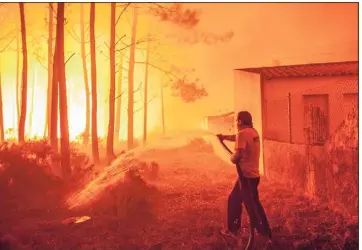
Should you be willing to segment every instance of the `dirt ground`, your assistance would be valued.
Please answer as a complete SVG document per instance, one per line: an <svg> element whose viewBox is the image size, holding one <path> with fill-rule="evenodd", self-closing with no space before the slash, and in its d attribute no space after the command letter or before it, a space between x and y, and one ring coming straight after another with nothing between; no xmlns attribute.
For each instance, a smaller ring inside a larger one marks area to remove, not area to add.
<svg viewBox="0 0 362 250"><path fill-rule="evenodd" d="M59 205L64 202L61 191L44 192L44 197L35 202L31 206L17 202L18 197L7 201L7 209L0 213L0 233L3 249L7 243L11 249L176 249L232 249L232 243L220 236L220 231L223 227L226 219L226 201L236 178L235 168L221 160L210 150L183 147L176 149L147 150L139 158L147 162L155 161L159 166L159 173L156 180L148 180L144 186L122 186L123 190L113 190L108 197L101 200L93 207L76 211L70 211ZM273 234L273 244L268 249L345 249L345 235L349 224L356 224L356 218L349 218L331 210L328 206L320 204L296 193L282 185L262 180L259 188L260 198L268 216ZM65 217L89 215L92 219L78 224L62 224ZM244 212L244 227L248 227Z"/></svg>

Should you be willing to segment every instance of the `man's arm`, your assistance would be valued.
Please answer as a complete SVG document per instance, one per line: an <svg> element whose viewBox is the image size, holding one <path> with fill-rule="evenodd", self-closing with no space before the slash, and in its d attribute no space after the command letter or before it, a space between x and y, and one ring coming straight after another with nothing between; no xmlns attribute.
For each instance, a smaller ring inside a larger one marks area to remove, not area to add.
<svg viewBox="0 0 362 250"><path fill-rule="evenodd" d="M232 163L236 164L240 161L242 157L242 153L246 146L246 142L245 138L244 138L242 133L238 133L235 139L235 151L231 156L230 161L231 159Z"/></svg>
<svg viewBox="0 0 362 250"><path fill-rule="evenodd" d="M236 137L235 133L234 135L225 135L219 134L217 135L220 139L221 137L221 140L226 140L235 142L236 138Z"/></svg>

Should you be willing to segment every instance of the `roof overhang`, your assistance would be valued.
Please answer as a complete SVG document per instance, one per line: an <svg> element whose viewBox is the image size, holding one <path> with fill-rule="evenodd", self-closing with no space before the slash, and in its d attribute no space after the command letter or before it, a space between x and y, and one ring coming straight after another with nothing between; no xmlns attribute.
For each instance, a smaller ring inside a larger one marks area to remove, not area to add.
<svg viewBox="0 0 362 250"><path fill-rule="evenodd" d="M344 62L338 62L320 63L297 65L276 66L270 67L249 68L237 69L238 70L259 74L263 77L268 80L275 78L294 77L315 77L338 76L343 76L358 75L359 71L358 65L358 61L346 61Z"/></svg>

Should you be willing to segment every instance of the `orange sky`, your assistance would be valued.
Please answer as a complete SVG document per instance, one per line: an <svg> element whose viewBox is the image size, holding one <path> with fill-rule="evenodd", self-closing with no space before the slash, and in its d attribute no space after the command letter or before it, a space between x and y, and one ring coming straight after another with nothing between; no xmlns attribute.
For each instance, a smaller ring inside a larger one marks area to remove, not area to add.
<svg viewBox="0 0 362 250"><path fill-rule="evenodd" d="M161 50L165 58L173 60L174 64L196 69L195 75L209 91L208 97L193 104L186 104L179 100L172 97L166 97L166 126L187 128L198 126L203 116L233 109L233 69L246 67L269 66L276 63L285 64L294 64L315 62L349 60L357 60L358 36L358 3L291 3L287 4L281 3L193 3L184 5L201 10L201 20L198 26L192 30L187 30L155 21L151 24L147 24L150 20L143 15L140 24L139 36L143 36L148 29L157 34L176 34L180 36L188 36L194 32L207 31L219 34L233 30L234 36L230 42L211 46L203 44L191 45L183 45L168 41L169 47ZM43 4L25 4L28 26L28 36L48 35L44 22L47 12ZM96 31L103 36L97 40L100 44L109 40L109 4L97 4ZM5 8L0 6L1 26L0 37L13 26L19 20L18 5L12 4ZM8 51L1 55L2 61L2 70L9 85L10 79L14 77L15 53ZM82 81L82 75L79 57L74 57L67 68L68 79L72 78L73 82ZM66 15L69 20L68 27L77 29L79 4L72 4L66 8ZM119 34L123 33L129 35L130 14L126 14L120 21L120 25L117 29ZM150 86L158 93L158 83L162 75L156 70L151 70ZM108 73L108 61L99 54L98 69ZM78 52L79 45L67 36L67 49ZM102 76L105 86L99 95L105 96L109 78L106 73ZM142 81L144 69L140 66L136 71L136 81ZM154 112L151 116L159 117L159 105L154 104ZM85 9L85 17L89 17L89 5ZM140 51L137 59L142 60L144 56ZM44 72L38 74L46 76Z"/></svg>

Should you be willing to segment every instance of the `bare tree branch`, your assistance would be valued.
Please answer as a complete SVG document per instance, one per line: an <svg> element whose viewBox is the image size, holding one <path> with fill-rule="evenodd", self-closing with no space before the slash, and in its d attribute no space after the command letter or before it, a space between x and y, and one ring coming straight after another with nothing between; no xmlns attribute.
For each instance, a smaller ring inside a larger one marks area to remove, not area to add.
<svg viewBox="0 0 362 250"><path fill-rule="evenodd" d="M136 92L141 90L142 84L142 82L140 82L139 87L138 85L137 89L134 90L134 93L136 93Z"/></svg>
<svg viewBox="0 0 362 250"><path fill-rule="evenodd" d="M116 68L115 74L116 73L120 72L119 71L119 66L118 68L116 63L117 70ZM122 67L122 70L126 70L127 72L128 69L124 67ZM128 77L123 77L123 79L128 79Z"/></svg>
<svg viewBox="0 0 362 250"><path fill-rule="evenodd" d="M150 3L150 5L151 5L149 9L152 10L160 9L161 10L168 13L173 13L171 14L175 13L177 14L177 13L176 9L171 8L167 7L164 6L158 3Z"/></svg>
<svg viewBox="0 0 362 250"><path fill-rule="evenodd" d="M51 4L51 6L49 3L49 8L50 6L53 12L53 19L56 21L57 19L57 12L54 8L55 3ZM55 23L54 21L54 25L56 25L56 22Z"/></svg>
<svg viewBox="0 0 362 250"><path fill-rule="evenodd" d="M132 45L136 45L149 41L153 41L150 39L146 39L144 40L139 40L135 43L134 44L130 44L118 50L115 51L118 52L119 52L132 46Z"/></svg>
<svg viewBox="0 0 362 250"><path fill-rule="evenodd" d="M97 40L103 35L101 34L97 35L99 36L95 36L95 40Z"/></svg>
<svg viewBox="0 0 362 250"><path fill-rule="evenodd" d="M115 25L117 25L120 19L123 14L127 9L130 5L132 3L127 3L125 7L124 7L122 11L118 17Z"/></svg>
<svg viewBox="0 0 362 250"><path fill-rule="evenodd" d="M140 82L139 87L138 85L137 89L134 90L133 93L134 94L139 91L141 91L142 82ZM122 102L126 100L127 96L126 98L122 99ZM123 91L120 96L117 97L117 98L123 95ZM138 101L133 102L135 103Z"/></svg>
<svg viewBox="0 0 362 250"><path fill-rule="evenodd" d="M9 46L7 50L9 51L16 52L17 50L18 49L11 47L13 46Z"/></svg>
<svg viewBox="0 0 362 250"><path fill-rule="evenodd" d="M119 97L123 97L121 96L125 93L123 92L121 92L121 94L114 98L116 99L121 98Z"/></svg>
<svg viewBox="0 0 362 250"><path fill-rule="evenodd" d="M115 6L117 7L126 7L124 6L128 5L128 3L124 4L119 4Z"/></svg>
<svg viewBox="0 0 362 250"><path fill-rule="evenodd" d="M71 29L74 31L72 33L69 29L65 28L66 30L73 39L80 44L80 38L77 36L75 31L73 30L75 29ZM95 37L96 42L102 35L103 34L99 34L99 35ZM90 42L89 38L88 40L85 40L84 43L85 44L91 43ZM88 27L86 31L90 28Z"/></svg>
<svg viewBox="0 0 362 250"><path fill-rule="evenodd" d="M88 34L90 27L90 25L88 25L85 31L85 34Z"/></svg>
<svg viewBox="0 0 362 250"><path fill-rule="evenodd" d="M155 94L154 96L151 96L153 97L149 99L147 103L148 104L156 98ZM144 109L143 105L142 107L136 110L134 110L134 114L135 113L139 111Z"/></svg>
<svg viewBox="0 0 362 250"><path fill-rule="evenodd" d="M98 50L100 54L104 56L106 60L109 60L111 58L107 55L105 55L107 54L102 51L104 50L96 49Z"/></svg>
<svg viewBox="0 0 362 250"><path fill-rule="evenodd" d="M0 37L0 41L4 40L5 39L15 31L17 30L11 30L11 31L7 33L2 37Z"/></svg>
<svg viewBox="0 0 362 250"><path fill-rule="evenodd" d="M123 36L119 38L115 44L117 47L117 45L122 39L126 37L126 34L123 35Z"/></svg>
<svg viewBox="0 0 362 250"><path fill-rule="evenodd" d="M88 40L85 40L84 43L85 44L91 43L90 42L89 38ZM99 35L95 37L95 40L97 40L102 36L100 35ZM87 36L89 36L88 34Z"/></svg>
<svg viewBox="0 0 362 250"><path fill-rule="evenodd" d="M71 30L70 30L65 26L64 26L69 35L77 42L80 43L80 38L79 38L74 34L73 34Z"/></svg>
<svg viewBox="0 0 362 250"><path fill-rule="evenodd" d="M162 68L151 63L148 63L148 65L152 67L161 71L167 75L170 75L174 77L175 78L179 78L179 77L170 71L168 71L164 69L162 69ZM135 62L135 64L145 64L145 62Z"/></svg>
<svg viewBox="0 0 362 250"><path fill-rule="evenodd" d="M132 3L127 3L125 7L124 7L122 11L118 17L116 21L115 25L116 27L122 15L127 9L130 5Z"/></svg>
<svg viewBox="0 0 362 250"><path fill-rule="evenodd" d="M166 7L161 5L158 3L150 3L153 5L159 8L167 10L171 12L174 11Z"/></svg>
<svg viewBox="0 0 362 250"><path fill-rule="evenodd" d="M15 39L17 37L14 36L10 41L10 43L9 41L1 51L0 49L0 53L2 53L8 49L8 48L12 43Z"/></svg>
<svg viewBox="0 0 362 250"><path fill-rule="evenodd" d="M41 60L36 56L36 59L37 61L43 69L48 70L47 67L48 66L45 66Z"/></svg>
<svg viewBox="0 0 362 250"><path fill-rule="evenodd" d="M67 63L75 54L76 53L72 53L72 55L66 60L65 64L67 64Z"/></svg>
<svg viewBox="0 0 362 250"><path fill-rule="evenodd" d="M80 37L78 37L77 32L73 29L75 28L71 28L71 32L73 33L74 37L78 38L76 39L80 41Z"/></svg>

